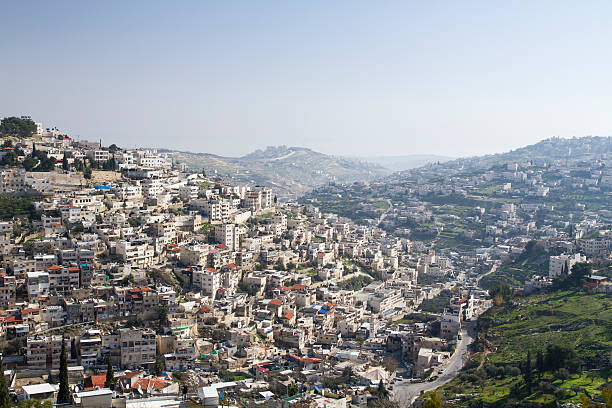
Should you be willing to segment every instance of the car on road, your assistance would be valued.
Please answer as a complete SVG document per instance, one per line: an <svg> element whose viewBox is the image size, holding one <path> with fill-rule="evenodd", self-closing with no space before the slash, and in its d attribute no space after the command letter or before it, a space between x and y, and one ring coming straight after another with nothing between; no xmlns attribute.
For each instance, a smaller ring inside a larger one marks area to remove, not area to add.
<svg viewBox="0 0 612 408"><path fill-rule="evenodd" d="M432 382L438 379L438 376L433 376L429 378L428 381L431 382Z"/></svg>

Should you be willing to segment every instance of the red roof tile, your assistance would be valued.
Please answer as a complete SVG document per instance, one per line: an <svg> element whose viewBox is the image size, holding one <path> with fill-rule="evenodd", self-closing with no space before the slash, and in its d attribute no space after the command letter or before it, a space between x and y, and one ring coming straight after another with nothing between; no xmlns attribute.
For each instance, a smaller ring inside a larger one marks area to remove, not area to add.
<svg viewBox="0 0 612 408"><path fill-rule="evenodd" d="M106 372L101 374L92 375L84 379L84 388L86 391L93 390L97 388L104 388L104 386L106 378Z"/></svg>

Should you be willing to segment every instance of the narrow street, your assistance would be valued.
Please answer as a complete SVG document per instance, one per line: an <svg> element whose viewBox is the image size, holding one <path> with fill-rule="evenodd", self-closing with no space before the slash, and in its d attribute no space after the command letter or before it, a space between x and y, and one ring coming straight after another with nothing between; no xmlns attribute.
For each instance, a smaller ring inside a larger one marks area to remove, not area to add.
<svg viewBox="0 0 612 408"><path fill-rule="evenodd" d="M389 212L391 212L393 208L393 204L391 200L389 199L386 200L389 205L389 208L383 212L379 218L378 222L377 222L376 226L380 226Z"/></svg>
<svg viewBox="0 0 612 408"><path fill-rule="evenodd" d="M475 332L475 322L469 322L461 332L462 338L458 343L455 353L451 357L445 364L436 369L444 368L444 372L435 381L427 382L412 383L408 380L404 380L394 385L393 396L394 400L402 404L412 404L420 394L427 392L432 391L452 380L459 372L462 368L468 357L468 345L472 343Z"/></svg>

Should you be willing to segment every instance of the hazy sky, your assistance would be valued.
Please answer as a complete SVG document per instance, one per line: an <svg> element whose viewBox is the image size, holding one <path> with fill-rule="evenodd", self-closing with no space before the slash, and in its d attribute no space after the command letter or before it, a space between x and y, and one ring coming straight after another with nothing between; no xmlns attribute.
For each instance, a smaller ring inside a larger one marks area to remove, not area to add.
<svg viewBox="0 0 612 408"><path fill-rule="evenodd" d="M437 154L463 156L508 150L552 136L612 135L612 30L610 1L363 1L246 1L205 2L101 1L10 1L2 5L0 29L0 116L28 114L46 126L56 126L83 139L102 139L105 145L165 147L238 156L268 145L306 146L325 153L349 155Z"/></svg>

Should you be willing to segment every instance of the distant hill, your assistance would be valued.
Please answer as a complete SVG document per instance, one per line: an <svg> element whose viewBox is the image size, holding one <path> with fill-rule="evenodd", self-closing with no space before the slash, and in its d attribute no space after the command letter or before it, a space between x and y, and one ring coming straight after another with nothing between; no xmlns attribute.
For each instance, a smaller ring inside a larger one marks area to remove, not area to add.
<svg viewBox="0 0 612 408"><path fill-rule="evenodd" d="M241 157L225 157L203 153L195 153L165 150L178 162L184 163L192 170L199 171L203 170L210 174L216 173L221 176L233 178L237 182L266 185L274 189L277 194L288 197L298 197L318 186L331 182L348 183L358 181L369 181L390 174L390 171L379 165L362 160L327 155L305 148L298 147L276 146L256 151Z"/></svg>
<svg viewBox="0 0 612 408"><path fill-rule="evenodd" d="M465 157L442 162L431 162L419 167L398 172L391 177L407 177L438 173L446 176L459 172L477 171L515 163L524 166L535 165L539 166L546 165L561 165L565 163L576 163L582 161L587 162L604 158L612 153L612 137L592 136L565 139L556 137L543 140L537 143L506 152L481 156Z"/></svg>
<svg viewBox="0 0 612 408"><path fill-rule="evenodd" d="M546 163L559 162L567 160L587 160L599 158L603 155L612 153L612 137L592 136L585 136L587 137L561 138L556 137L543 140L535 144L523 147L503 153L454 160L447 163L461 163L467 166L476 166L480 167L503 164L508 162L525 163L533 162L536 163Z"/></svg>
<svg viewBox="0 0 612 408"><path fill-rule="evenodd" d="M364 157L359 159L374 163L393 171L401 171L408 170L431 163L444 162L455 159L453 157L433 155L416 155L392 156L380 156Z"/></svg>

